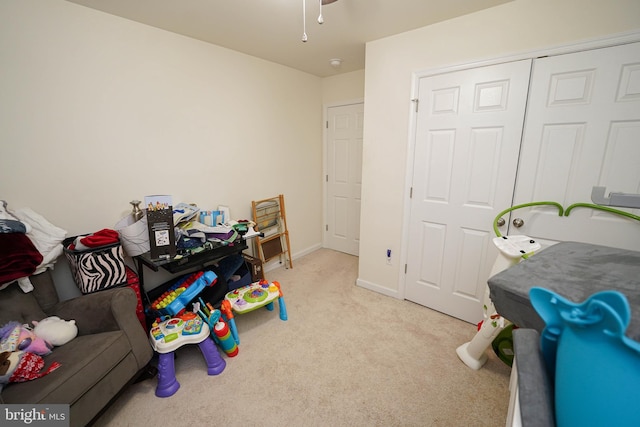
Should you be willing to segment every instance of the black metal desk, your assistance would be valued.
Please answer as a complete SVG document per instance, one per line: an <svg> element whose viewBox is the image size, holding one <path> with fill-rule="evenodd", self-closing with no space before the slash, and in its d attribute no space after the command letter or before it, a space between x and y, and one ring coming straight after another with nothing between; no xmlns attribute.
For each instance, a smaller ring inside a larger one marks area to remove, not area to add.
<svg viewBox="0 0 640 427"><path fill-rule="evenodd" d="M234 242L227 244L213 242L213 249L207 249L194 254L178 256L167 259L151 259L150 252L134 257L137 267L140 284L146 299L146 305L151 302L144 284L144 266L155 272L161 268L173 274L177 274L191 270L202 269L206 266L230 255L240 254L248 248L246 241L241 237Z"/></svg>

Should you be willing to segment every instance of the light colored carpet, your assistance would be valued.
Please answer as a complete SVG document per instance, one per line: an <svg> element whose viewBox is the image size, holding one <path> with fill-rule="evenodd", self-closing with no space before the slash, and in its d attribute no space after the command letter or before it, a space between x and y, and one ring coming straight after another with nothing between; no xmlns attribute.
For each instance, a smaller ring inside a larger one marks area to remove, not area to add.
<svg viewBox="0 0 640 427"><path fill-rule="evenodd" d="M96 426L278 426L504 426L506 418L510 369L491 352L488 363L477 372L467 367L456 357L455 348L474 337L475 326L407 301L397 300L356 286L358 258L341 253L322 249L294 261L294 269L280 268L267 273L267 280L281 282L288 313L288 321L279 320L277 303L274 311L260 310L235 317L240 339L239 354L233 358L224 357L226 369L219 376L207 376L204 359L195 344L178 349L175 363L177 380L182 384L177 393L167 399L154 396L157 378L131 385L97 422Z"/></svg>

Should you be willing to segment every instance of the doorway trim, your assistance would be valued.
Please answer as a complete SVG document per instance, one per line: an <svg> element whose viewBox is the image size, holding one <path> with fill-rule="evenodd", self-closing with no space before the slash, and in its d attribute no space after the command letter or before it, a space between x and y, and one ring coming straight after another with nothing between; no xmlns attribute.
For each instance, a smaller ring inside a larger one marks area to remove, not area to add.
<svg viewBox="0 0 640 427"><path fill-rule="evenodd" d="M553 56L626 44L640 42L640 31L635 30L621 33L553 46L541 49L523 51L518 53L495 57L467 63L462 63L412 72L411 83L411 110L408 124L409 128L407 146L407 153L405 173L405 185L402 221L402 236L400 254L400 263L397 298L405 300L406 286L406 273L408 258L409 232L409 225L411 213L411 197L413 174L413 158L415 150L415 146L417 123L417 116L416 105L419 93L419 85L421 78L458 71L527 59L534 59L545 56Z"/></svg>

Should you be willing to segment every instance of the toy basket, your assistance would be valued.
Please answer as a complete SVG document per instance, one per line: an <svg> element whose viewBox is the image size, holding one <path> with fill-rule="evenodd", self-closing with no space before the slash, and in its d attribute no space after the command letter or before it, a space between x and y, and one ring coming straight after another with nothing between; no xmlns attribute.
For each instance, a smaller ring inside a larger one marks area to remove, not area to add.
<svg viewBox="0 0 640 427"><path fill-rule="evenodd" d="M127 284L127 277L124 259L123 249L120 242L88 250L77 250L69 249L69 247L75 240L78 236L68 238L63 241L63 251L69 263L70 269L75 283L82 293L86 294L103 290L113 287Z"/></svg>

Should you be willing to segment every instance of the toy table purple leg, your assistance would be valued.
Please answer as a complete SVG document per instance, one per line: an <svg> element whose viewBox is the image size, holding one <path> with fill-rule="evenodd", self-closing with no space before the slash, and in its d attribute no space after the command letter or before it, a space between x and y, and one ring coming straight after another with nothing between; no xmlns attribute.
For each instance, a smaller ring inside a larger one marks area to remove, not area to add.
<svg viewBox="0 0 640 427"><path fill-rule="evenodd" d="M176 393L180 386L175 375L174 350L166 353L159 353L158 374L158 382L155 395L158 397L169 397ZM204 357L207 364L208 371L208 375L218 375L225 369L226 363L222 358L211 338L208 337L198 344L200 350Z"/></svg>
<svg viewBox="0 0 640 427"><path fill-rule="evenodd" d="M198 344L201 351L206 361L208 369L208 375L218 375L224 370L226 366L226 362L222 358L219 353L213 341L209 338Z"/></svg>
<svg viewBox="0 0 640 427"><path fill-rule="evenodd" d="M173 395L181 387L175 376L174 356L174 352L173 352L159 354L158 373L158 382L155 395L158 397L168 397Z"/></svg>

